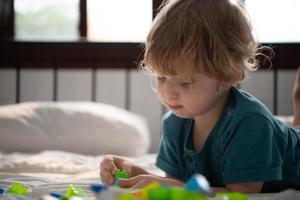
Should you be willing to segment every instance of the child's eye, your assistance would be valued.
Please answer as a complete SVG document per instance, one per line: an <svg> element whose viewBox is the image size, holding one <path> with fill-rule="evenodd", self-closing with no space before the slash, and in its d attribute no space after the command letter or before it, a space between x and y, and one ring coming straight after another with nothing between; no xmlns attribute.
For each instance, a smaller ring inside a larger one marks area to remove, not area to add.
<svg viewBox="0 0 300 200"><path fill-rule="evenodd" d="M179 84L181 85L180 86L185 88L190 86L192 83L193 82L183 82Z"/></svg>
<svg viewBox="0 0 300 200"><path fill-rule="evenodd" d="M163 77L157 76L157 80L160 82L162 82L166 80L166 77Z"/></svg>

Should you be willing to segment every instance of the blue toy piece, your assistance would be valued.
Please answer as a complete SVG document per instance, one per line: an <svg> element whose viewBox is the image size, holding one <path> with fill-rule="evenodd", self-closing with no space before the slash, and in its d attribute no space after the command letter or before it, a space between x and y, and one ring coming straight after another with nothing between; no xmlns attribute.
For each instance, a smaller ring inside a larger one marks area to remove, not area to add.
<svg viewBox="0 0 300 200"><path fill-rule="evenodd" d="M5 190L1 188L0 189L0 195L4 194Z"/></svg>
<svg viewBox="0 0 300 200"><path fill-rule="evenodd" d="M206 178L203 176L199 174L196 174L190 178L187 182L185 186L186 189L190 191L197 192L199 192L206 195L211 196L211 189L209 184Z"/></svg>
<svg viewBox="0 0 300 200"><path fill-rule="evenodd" d="M100 184L91 184L90 187L91 191L96 192L94 193L99 193L107 189L108 187L104 185Z"/></svg>
<svg viewBox="0 0 300 200"><path fill-rule="evenodd" d="M55 192L51 192L53 193L50 193L50 196L54 197L58 199L64 198L63 197L63 195Z"/></svg>
<svg viewBox="0 0 300 200"><path fill-rule="evenodd" d="M109 187L105 185L99 184L92 184L90 187L91 190L95 193L96 199L97 200L114 200L115 198L114 194L113 193Z"/></svg>

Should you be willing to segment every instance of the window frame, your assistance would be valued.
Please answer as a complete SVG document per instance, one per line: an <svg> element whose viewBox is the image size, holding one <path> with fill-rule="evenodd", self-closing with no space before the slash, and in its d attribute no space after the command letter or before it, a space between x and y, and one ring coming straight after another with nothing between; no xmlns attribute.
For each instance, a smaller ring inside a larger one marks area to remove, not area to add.
<svg viewBox="0 0 300 200"><path fill-rule="evenodd" d="M18 41L14 39L14 0L0 0L0 4L4 2L8 4L9 11L6 17L0 16L0 22L5 18L5 22L0 24L0 68L6 67L39 68L51 68L55 67L64 68L89 68L93 67L98 68L137 68L137 63L141 60L143 53L143 49L141 43L119 43L91 42L86 40L87 34L87 0L80 0L79 10L80 9L79 31L82 39L77 41L63 42L52 42L48 41L40 42ZM286 69L297 69L300 64L300 43L266 43L261 45L271 46L274 49L275 55L272 60L272 66L271 70ZM153 0L153 19L157 11L163 0ZM267 69L270 70L270 63L267 62L262 65L261 70Z"/></svg>
<svg viewBox="0 0 300 200"><path fill-rule="evenodd" d="M79 28L80 40L76 41L61 42L41 41L17 41L14 37L14 0L0 0L3 1L10 2L9 19L7 21L10 28L9 34L1 35L0 33L0 68L7 67L38 68L101 68L136 68L138 62L142 59L143 49L140 43L98 42L87 41L87 0L80 0L79 3L80 16L79 23ZM163 0L153 0L153 18ZM6 29L0 29L0 31Z"/></svg>

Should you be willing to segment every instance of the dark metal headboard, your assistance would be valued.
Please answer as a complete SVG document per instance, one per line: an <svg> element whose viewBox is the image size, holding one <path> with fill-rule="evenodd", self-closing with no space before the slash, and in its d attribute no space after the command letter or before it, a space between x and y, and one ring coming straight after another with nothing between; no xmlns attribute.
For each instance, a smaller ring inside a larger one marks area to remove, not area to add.
<svg viewBox="0 0 300 200"><path fill-rule="evenodd" d="M0 68L16 68L16 103L20 103L20 69L33 68L38 69L49 68L54 70L53 85L53 101L57 101L57 77L59 69L92 69L91 97L91 101L96 101L96 70L100 68L119 69L126 69L126 80L125 84L126 94L130 93L130 78L129 71L136 69L139 61L142 55L142 45L138 43L97 43L80 41L72 42L32 42L2 41L0 44ZM129 95L126 95L125 106L128 110L130 103Z"/></svg>
<svg viewBox="0 0 300 200"><path fill-rule="evenodd" d="M126 69L126 84L125 82L126 93L130 92L130 76L129 71L133 69L137 69L137 64L143 56L143 51L142 44L136 43L102 43L82 41L64 42L30 42L6 40L0 42L0 68L15 68L17 73L16 80L16 103L20 102L20 70L24 68L49 68L54 69L53 94L53 101L57 101L57 73L59 69L66 68L77 68L92 69L92 85L91 100L96 101L96 70L100 68L121 69ZM264 46L271 46L276 54L272 59L272 68L269 62L262 63L260 70L273 70L274 79L273 86L273 113L278 114L278 70L295 70L300 64L300 43L280 43L278 44L261 44ZM126 108L128 109L130 103L129 94L126 97Z"/></svg>

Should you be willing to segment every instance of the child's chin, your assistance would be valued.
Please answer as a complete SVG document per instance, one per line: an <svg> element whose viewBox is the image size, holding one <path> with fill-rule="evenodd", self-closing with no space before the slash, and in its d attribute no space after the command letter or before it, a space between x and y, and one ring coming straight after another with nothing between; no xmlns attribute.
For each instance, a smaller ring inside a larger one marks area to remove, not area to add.
<svg viewBox="0 0 300 200"><path fill-rule="evenodd" d="M177 112L172 111L174 115L175 115L180 118L183 118L188 119L193 117L189 115L183 113Z"/></svg>

